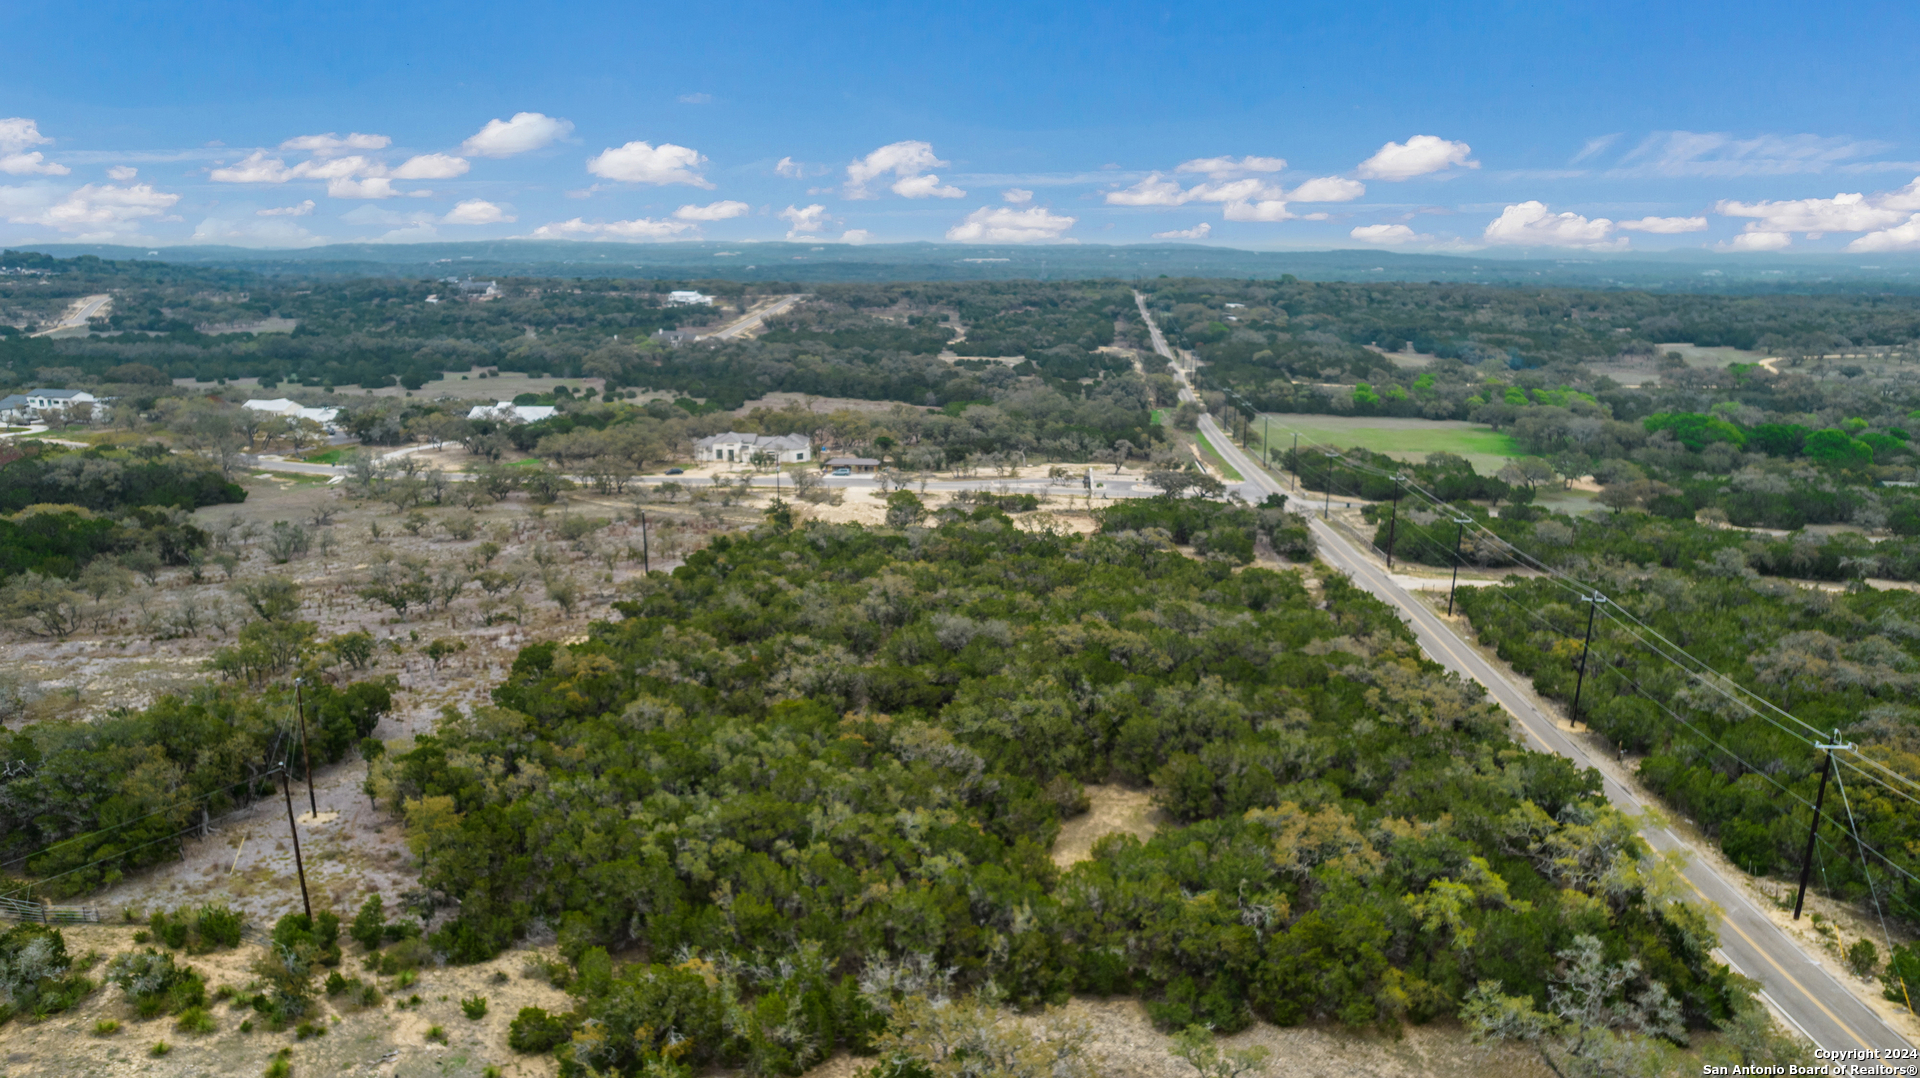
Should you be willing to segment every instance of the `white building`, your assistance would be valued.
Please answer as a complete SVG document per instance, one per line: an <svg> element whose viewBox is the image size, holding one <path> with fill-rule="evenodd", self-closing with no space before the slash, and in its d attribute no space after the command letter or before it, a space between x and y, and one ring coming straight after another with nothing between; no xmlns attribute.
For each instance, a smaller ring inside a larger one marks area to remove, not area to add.
<svg viewBox="0 0 1920 1078"><path fill-rule="evenodd" d="M319 424L330 432L334 431L333 423L340 412L339 408L321 408L305 407L289 398L255 399L244 402L243 407L250 410L264 412L289 418L309 420Z"/></svg>
<svg viewBox="0 0 1920 1078"><path fill-rule="evenodd" d="M714 297L692 290L675 290L668 294L667 301L668 305L712 305Z"/></svg>
<svg viewBox="0 0 1920 1078"><path fill-rule="evenodd" d="M558 412L557 406L540 406L516 405L509 401L488 405L477 405L472 407L466 417L470 420L490 420L509 423L532 423L550 418Z"/></svg>
<svg viewBox="0 0 1920 1078"><path fill-rule="evenodd" d="M750 462L756 454L764 453L782 463L797 463L811 460L811 441L804 435L773 436L732 432L726 432L697 440L695 444L695 457L697 461Z"/></svg>
<svg viewBox="0 0 1920 1078"><path fill-rule="evenodd" d="M102 399L84 391L77 390L40 388L0 398L0 416L11 422L61 422L67 419L71 410L78 405L91 405L102 403Z"/></svg>

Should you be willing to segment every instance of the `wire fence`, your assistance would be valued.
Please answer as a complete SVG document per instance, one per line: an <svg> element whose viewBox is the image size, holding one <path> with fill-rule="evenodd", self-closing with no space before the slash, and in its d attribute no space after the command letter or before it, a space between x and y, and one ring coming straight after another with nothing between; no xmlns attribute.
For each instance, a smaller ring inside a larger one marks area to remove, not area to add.
<svg viewBox="0 0 1920 1078"><path fill-rule="evenodd" d="M91 906L70 906L5 898L0 898L0 918L21 922L30 922L51 925L90 923L100 923L101 919L99 908Z"/></svg>

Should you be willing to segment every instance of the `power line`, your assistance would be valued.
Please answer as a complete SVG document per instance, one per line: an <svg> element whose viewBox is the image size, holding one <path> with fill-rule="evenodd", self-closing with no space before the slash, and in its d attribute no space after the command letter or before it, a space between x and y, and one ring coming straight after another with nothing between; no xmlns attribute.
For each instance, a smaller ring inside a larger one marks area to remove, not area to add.
<svg viewBox="0 0 1920 1078"><path fill-rule="evenodd" d="M1680 646L1624 606L1609 601L1605 613L1624 634L1728 702L1809 746L1822 734L1797 716L1734 680ZM1582 599L1600 593L1594 587L1533 556L1469 515L1468 519L1477 539L1483 537L1511 554L1517 562L1541 573L1543 578ZM1454 512L1457 508L1415 480L1352 459L1331 446L1313 446L1328 458L1327 492L1330 497L1336 481L1332 464L1337 461L1354 471L1397 482L1440 512ZM1920 782L1852 749L1849 754L1860 763L1836 755L1835 759L1854 767L1864 778L1919 805L1920 798L1893 786L1897 783L1920 790ZM1771 776L1743 760L1677 714L1628 677L1640 693L1686 727L1778 787ZM1875 849L1875 856L1910 879L1920 880ZM1286 458L1295 477L1307 477L1298 468L1297 451ZM1421 531L1414 534L1438 550L1438 545ZM1282 421L1281 429L1298 435L1304 433ZM1781 723L1775 715L1800 727L1804 734ZM1493 591L1511 601L1502 588ZM1804 798L1780 788L1805 804ZM1458 564L1458 554L1447 560Z"/></svg>
<svg viewBox="0 0 1920 1078"><path fill-rule="evenodd" d="M0 866L17 864L46 853L61 846L105 835L117 830L134 825L183 806L188 806L241 786L250 786L277 772L277 768L264 772L261 776L239 781L161 808L140 817L103 828L91 830L0 862Z"/></svg>

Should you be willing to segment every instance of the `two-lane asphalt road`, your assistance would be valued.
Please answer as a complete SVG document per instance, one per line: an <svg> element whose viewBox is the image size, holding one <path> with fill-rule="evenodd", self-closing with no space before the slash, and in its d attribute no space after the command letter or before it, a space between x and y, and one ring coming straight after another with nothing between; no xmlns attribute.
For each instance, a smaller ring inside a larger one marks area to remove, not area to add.
<svg viewBox="0 0 1920 1078"><path fill-rule="evenodd" d="M110 301L110 295L98 294L79 298L55 325L35 333L33 336L45 336L62 330L87 326L90 319L101 312Z"/></svg>
<svg viewBox="0 0 1920 1078"><path fill-rule="evenodd" d="M1715 904L1724 915L1720 928L1721 952L1735 970L1760 982L1769 1004L1817 1046L1826 1049L1909 1049L1909 1042L1831 975L1751 902L1742 889L1725 879L1668 828L1647 828L1642 833L1657 851L1677 850L1688 857L1683 876L1702 898ZM1518 722L1529 747L1559 754L1584 767L1594 766L1587 749L1561 729L1559 718L1538 708L1530 694L1465 641L1451 624L1391 579L1387 572L1322 520L1308 516L1323 560L1402 614L1428 656L1459 675L1478 681ZM1220 455L1246 477L1253 494L1284 493L1283 486L1240 449L1209 415L1202 413L1201 428ZM1647 800L1609 775L1603 784L1606 797L1624 810L1637 813L1647 808ZM1158 352L1173 359L1141 298L1139 304ZM1182 398L1192 399L1192 390L1183 386Z"/></svg>
<svg viewBox="0 0 1920 1078"><path fill-rule="evenodd" d="M733 339L750 332L757 332L763 328L765 319L785 312L801 299L803 295L791 295L753 311L714 332L700 335L697 339Z"/></svg>

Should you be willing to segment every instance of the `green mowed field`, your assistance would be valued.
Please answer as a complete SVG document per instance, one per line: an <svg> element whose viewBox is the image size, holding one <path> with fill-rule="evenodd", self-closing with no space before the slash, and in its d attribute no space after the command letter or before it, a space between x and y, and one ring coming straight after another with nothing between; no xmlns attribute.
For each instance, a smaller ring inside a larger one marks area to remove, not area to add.
<svg viewBox="0 0 1920 1078"><path fill-rule="evenodd" d="M1322 444L1344 449L1359 446L1403 460L1421 460L1429 453L1441 451L1463 455L1481 475L1497 472L1507 459L1526 455L1510 436L1482 425L1459 421L1437 421L1380 417L1353 417L1278 413L1254 419L1251 442L1258 447L1264 427L1268 427L1275 453L1292 447L1294 432L1298 432L1301 445Z"/></svg>

